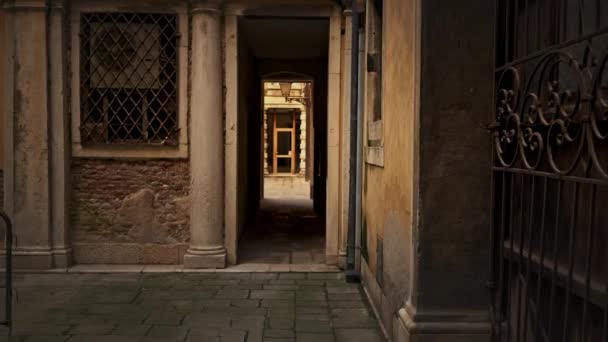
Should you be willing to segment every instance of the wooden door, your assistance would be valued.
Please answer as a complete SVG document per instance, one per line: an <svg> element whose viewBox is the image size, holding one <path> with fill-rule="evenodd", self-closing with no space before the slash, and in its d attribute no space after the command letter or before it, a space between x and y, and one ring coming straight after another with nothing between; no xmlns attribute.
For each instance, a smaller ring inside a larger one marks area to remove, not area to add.
<svg viewBox="0 0 608 342"><path fill-rule="evenodd" d="M274 113L273 124L273 174L295 174L296 170L296 125L295 116L293 112L287 113Z"/></svg>

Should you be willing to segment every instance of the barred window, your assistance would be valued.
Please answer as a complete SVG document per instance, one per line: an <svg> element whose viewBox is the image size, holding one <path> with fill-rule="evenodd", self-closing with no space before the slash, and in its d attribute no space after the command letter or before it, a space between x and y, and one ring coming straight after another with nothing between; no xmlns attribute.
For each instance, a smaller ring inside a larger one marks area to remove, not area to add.
<svg viewBox="0 0 608 342"><path fill-rule="evenodd" d="M129 13L81 13L80 76L81 121L79 126L82 145L117 144L144 144L177 145L179 134L177 115L177 49L179 36L176 15Z"/></svg>

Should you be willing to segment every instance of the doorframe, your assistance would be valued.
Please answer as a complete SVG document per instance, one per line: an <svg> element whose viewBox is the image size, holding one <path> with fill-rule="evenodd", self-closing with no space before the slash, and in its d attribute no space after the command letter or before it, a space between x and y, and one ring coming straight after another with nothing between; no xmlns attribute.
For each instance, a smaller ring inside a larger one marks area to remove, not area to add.
<svg viewBox="0 0 608 342"><path fill-rule="evenodd" d="M278 12L276 8L261 9L259 4L253 5L233 4L227 5L224 13L225 67L224 84L226 88L225 103L226 115L225 124L225 245L227 250L228 264L235 265L238 261L238 193L237 188L238 146L237 142L238 130L238 39L238 18L244 14L257 16L329 18L329 35L327 101L327 180L325 239L326 239L326 265L337 265L340 241L339 232L340 149L339 143L341 135L340 124L341 79L342 23L342 9L336 5L330 5L305 11L300 5L307 5L305 0L299 5L292 8L286 7Z"/></svg>
<svg viewBox="0 0 608 342"><path fill-rule="evenodd" d="M280 113L276 108L270 108L264 111L266 117L270 116L271 117L273 129L272 143L273 148L272 155L272 175L285 175L283 174L295 175L297 158L296 149L297 138L296 133L297 129L296 124L296 118L301 112L297 109L290 109L284 113ZM278 142L279 140L278 135L281 133L290 133L290 155L278 155ZM281 128L277 127L277 115L289 115L292 123L291 128ZM285 159L290 158L290 173L281 173L277 172L278 168L278 162L279 158ZM267 163L268 161L263 159L261 163Z"/></svg>

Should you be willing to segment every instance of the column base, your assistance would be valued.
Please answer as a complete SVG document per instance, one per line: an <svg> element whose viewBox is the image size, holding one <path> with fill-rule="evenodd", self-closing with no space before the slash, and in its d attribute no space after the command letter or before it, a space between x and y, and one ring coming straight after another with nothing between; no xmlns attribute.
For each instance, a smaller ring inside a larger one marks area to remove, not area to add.
<svg viewBox="0 0 608 342"><path fill-rule="evenodd" d="M17 250L13 250L12 257L12 263L13 269L45 270L57 268L69 268L72 264L72 253L71 249L47 250L21 248ZM0 258L0 268L4 269L6 264L6 251L2 251Z"/></svg>
<svg viewBox="0 0 608 342"><path fill-rule="evenodd" d="M227 264L227 253L225 247L221 247L217 248L204 249L194 248L189 248L184 256L184 268L198 269L215 268L226 268Z"/></svg>
<svg viewBox="0 0 608 342"><path fill-rule="evenodd" d="M408 303L405 308L399 309L398 316L394 319L398 322L393 323L393 332L394 340L400 342L430 342L443 341L466 342L489 342L491 338L491 323L486 319L480 319L476 321L474 318L470 321L462 321L463 317L470 315L464 312L462 315L454 315L454 313L438 313L431 316L427 315L423 318L419 318L413 313L413 309Z"/></svg>

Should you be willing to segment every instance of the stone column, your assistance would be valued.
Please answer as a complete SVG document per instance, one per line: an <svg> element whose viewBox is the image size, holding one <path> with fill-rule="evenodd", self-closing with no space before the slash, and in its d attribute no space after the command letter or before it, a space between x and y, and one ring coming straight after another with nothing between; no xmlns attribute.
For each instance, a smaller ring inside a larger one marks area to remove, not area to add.
<svg viewBox="0 0 608 342"><path fill-rule="evenodd" d="M307 119L306 107L304 106L304 110L301 111L300 116L300 156L299 154L300 161L299 166L300 170L299 174L303 177L307 176L306 175L306 150L308 147L306 142L307 132L307 124L306 117Z"/></svg>
<svg viewBox="0 0 608 342"><path fill-rule="evenodd" d="M441 0L420 0L420 62L427 66L420 70L418 146L417 214L417 225L412 244L416 248L411 273L412 287L405 308L399 311L400 325L411 342L450 341L484 342L490 340L489 293L487 288L489 252L489 230L492 224L491 181L491 138L483 126L493 109L494 63L494 2L482 0L449 3Z"/></svg>
<svg viewBox="0 0 608 342"><path fill-rule="evenodd" d="M11 86L13 115L9 117L8 138L10 148L8 180L7 207L15 228L14 263L17 268L49 269L53 267L52 253L50 193L49 184L49 121L50 117L47 87L48 70L47 65L47 21L45 0L36 1L15 1L8 10L12 19L13 29L12 45L13 51L12 85Z"/></svg>
<svg viewBox="0 0 608 342"><path fill-rule="evenodd" d="M339 229L340 221L340 209L339 205L340 197L340 191L339 187L340 181L340 119L341 55L341 46L342 10L336 6L333 10L330 18L329 29L330 43L329 41L328 74L327 123L327 147L326 210L326 264L331 265L337 265L339 257L340 239Z"/></svg>
<svg viewBox="0 0 608 342"><path fill-rule="evenodd" d="M192 21L191 92L191 132L190 151L192 204L191 209L191 232L190 245L184 257L184 267L189 268L222 268L226 266L226 251L224 237L224 138L222 95L222 84L221 7L222 2L215 0L192 1Z"/></svg>
<svg viewBox="0 0 608 342"><path fill-rule="evenodd" d="M344 19L342 62L341 111L341 124L340 147L341 160L340 167L341 172L340 203L340 238L339 263L340 267L346 267L347 247L347 234L349 226L349 192L350 170L350 135L351 131L350 127L351 115L351 77L352 43L352 9L349 8L343 11Z"/></svg>
<svg viewBox="0 0 608 342"><path fill-rule="evenodd" d="M69 143L68 139L69 123L66 113L66 96L67 92L65 75L67 75L66 69L68 56L67 49L64 49L66 38L63 24L64 20L65 0L52 0L51 5L49 31L49 59L51 67L49 71L50 81L50 129L50 184L52 244L53 263L55 267L66 267L70 265L72 252L68 235L69 221Z"/></svg>

